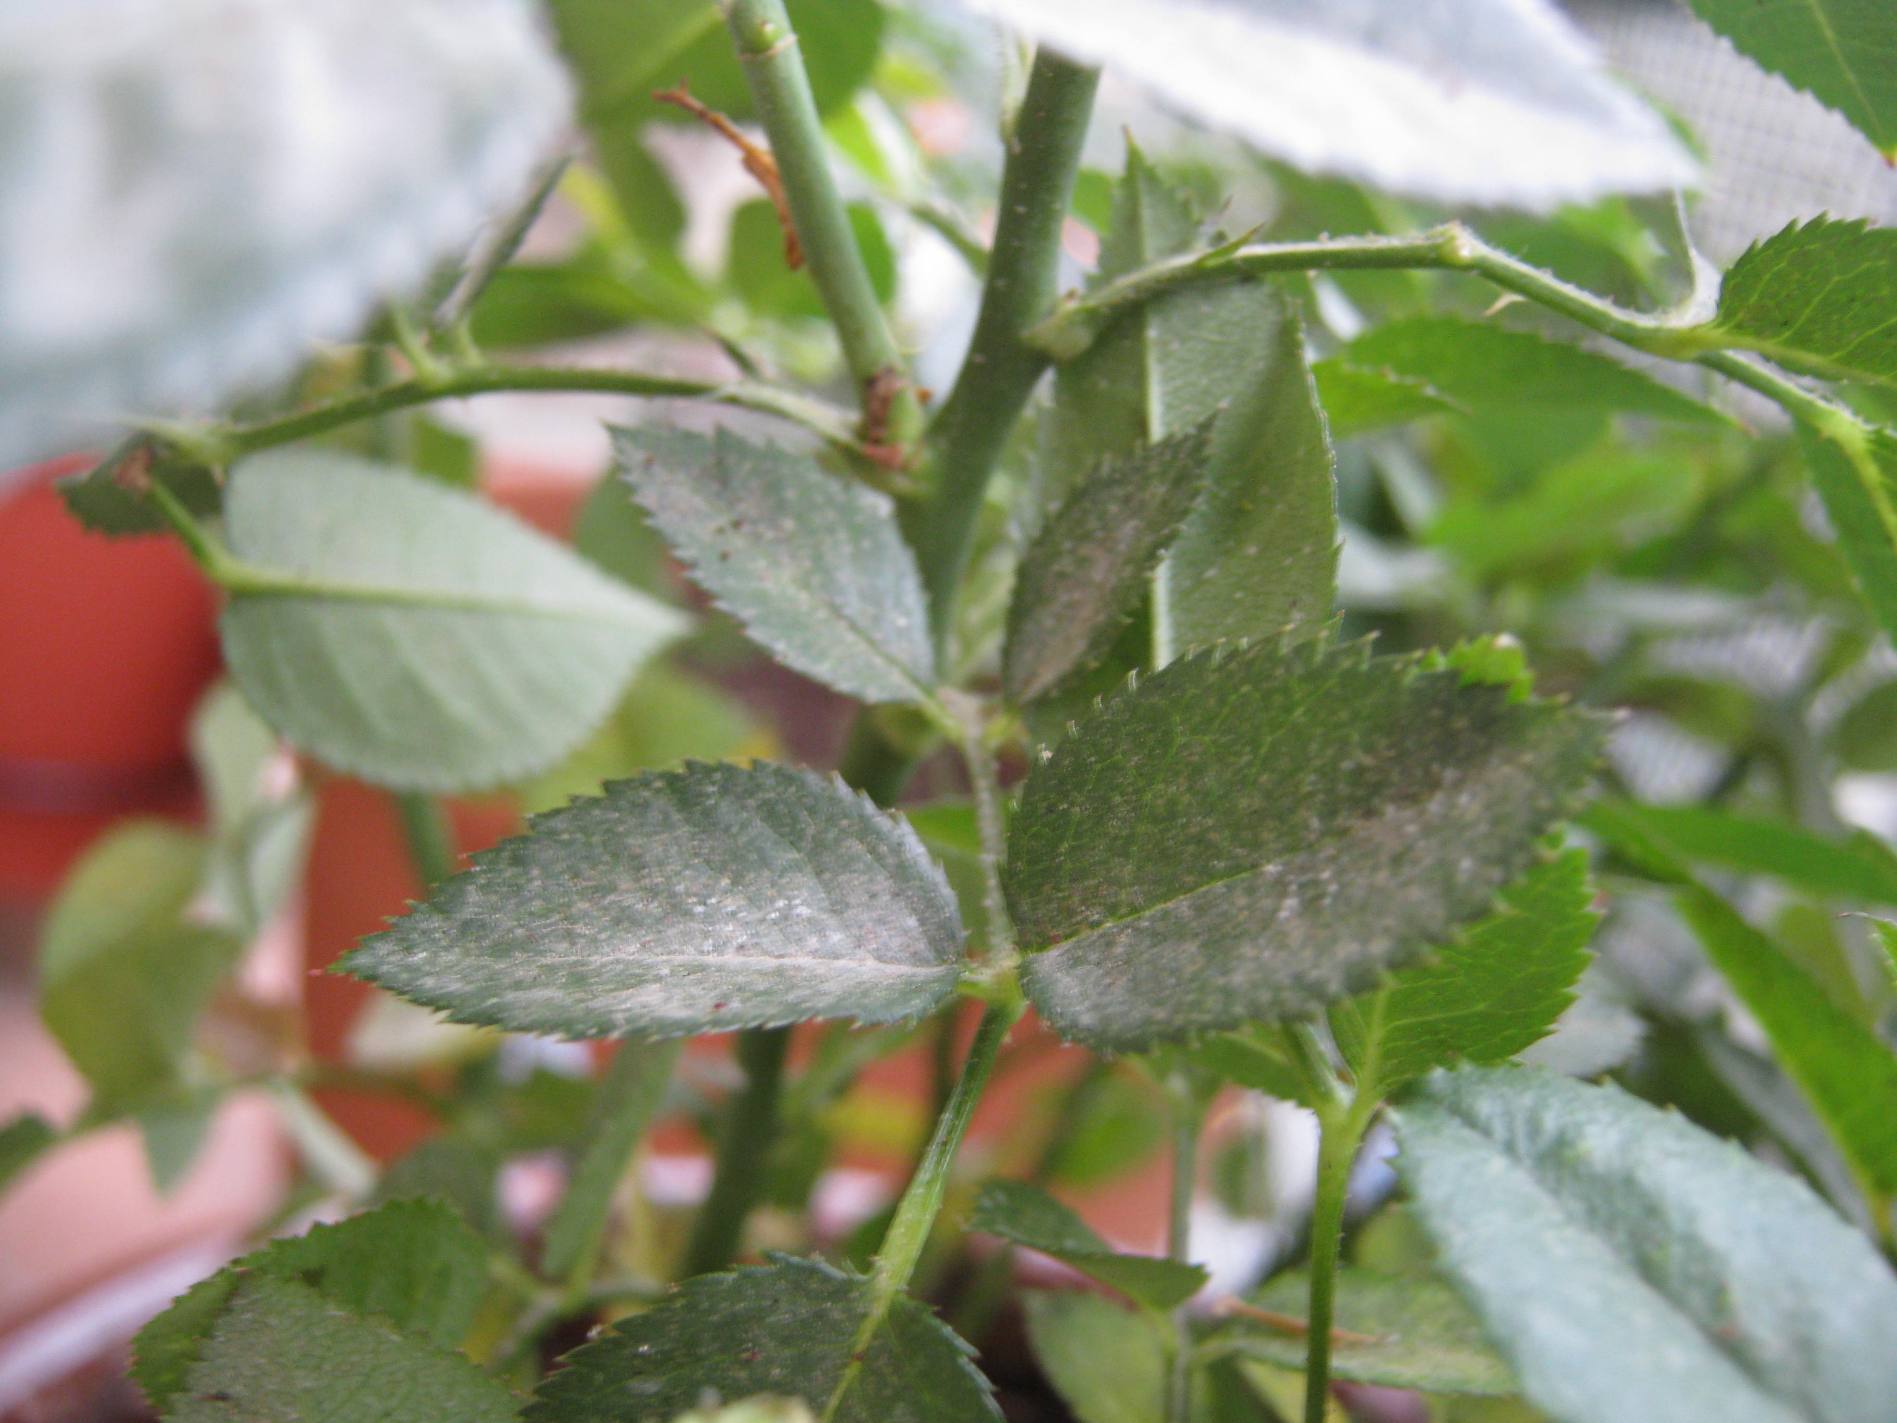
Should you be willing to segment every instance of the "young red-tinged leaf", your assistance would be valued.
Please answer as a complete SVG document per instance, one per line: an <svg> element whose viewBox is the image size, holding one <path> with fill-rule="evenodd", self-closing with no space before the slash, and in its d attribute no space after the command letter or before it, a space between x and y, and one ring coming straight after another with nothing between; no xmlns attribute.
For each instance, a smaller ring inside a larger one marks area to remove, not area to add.
<svg viewBox="0 0 1897 1423"><path fill-rule="evenodd" d="M1532 1404L1565 1423L1700 1423L1712 1417L1732 1423L1884 1423L1897 1390L1897 1278L1872 1245L1794 1178L1691 1124L1620 1092L1519 1067L1439 1073L1396 1115L1400 1173L1447 1274L1468 1299Z"/></svg>
<svg viewBox="0 0 1897 1423"><path fill-rule="evenodd" d="M1709 328L1726 344L1754 348L1784 366L1833 379L1864 380L1897 387L1897 327L1889 318L1897 303L1897 229L1873 227L1862 221L1837 221L1822 217L1793 223L1747 249L1723 276L1717 313ZM1884 90L1897 93L1897 86L1885 81ZM1897 41L1897 21L1892 22L1892 37Z"/></svg>
<svg viewBox="0 0 1897 1423"><path fill-rule="evenodd" d="M1575 987L1589 959L1585 946L1597 923L1585 853L1574 849L1534 867L1502 891L1497 910L1438 947L1428 961L1396 972L1381 988L1332 1008L1330 1019L1337 1042L1354 1071L1374 1073L1374 1090L1385 1098L1434 1067L1461 1061L1491 1063L1508 1059L1545 1037L1575 997Z"/></svg>
<svg viewBox="0 0 1897 1423"><path fill-rule="evenodd" d="M569 1036L665 1037L832 1017L875 1023L918 1019L952 993L962 964L963 933L952 890L909 826L829 776L762 762L751 767L697 764L608 785L604 794L531 819L529 833L502 842L345 958L339 968L466 1022Z"/></svg>
<svg viewBox="0 0 1897 1423"><path fill-rule="evenodd" d="M419 1358L455 1348L469 1330L487 1287L487 1247L450 1208L434 1201L402 1201L329 1225L318 1225L302 1236L281 1240L245 1256L192 1288L146 1326L135 1339L133 1375L153 1405L169 1415L179 1397L194 1389L228 1311L247 1286L263 1280L293 1284L313 1293L326 1317L380 1322L414 1345ZM311 1360L336 1370L348 1356ZM318 1311L299 1307L290 1312L301 1316ZM226 1354L227 1359L243 1363L241 1354ZM317 1354L314 1341L302 1346Z"/></svg>
<svg viewBox="0 0 1897 1423"><path fill-rule="evenodd" d="M987 1382L972 1364L971 1351L928 1308L905 1296L897 1298L880 1328L862 1344L857 1337L872 1308L870 1281L820 1262L779 1256L768 1265L688 1279L651 1310L620 1320L609 1334L565 1356L564 1365L542 1384L526 1415L531 1423L623 1423L630 1417L667 1419L710 1398L736 1400L762 1394L800 1400L833 1423L970 1423L1000 1419Z"/></svg>
<svg viewBox="0 0 1897 1423"><path fill-rule="evenodd" d="M744 625L748 634L787 666L869 703L912 701L928 696L936 678L925 598L913 555L898 530L892 502L879 492L828 473L809 455L746 441L724 430L711 438L681 431L644 428L613 431L618 470L699 585Z"/></svg>
<svg viewBox="0 0 1897 1423"><path fill-rule="evenodd" d="M1011 837L1005 884L1026 960L1022 979L1037 1008L1063 1034L1099 1047L1125 1051L1248 1023L1302 1016L1355 991L1490 911L1495 894L1535 859L1535 842L1573 806L1604 738L1604 719L1465 681L1459 673L1318 642L1284 649L1262 646L1191 656L1107 700L1028 775Z"/></svg>
<svg viewBox="0 0 1897 1423"><path fill-rule="evenodd" d="M1199 1292L1209 1278L1202 1267L1165 1258L1117 1253L1071 1209L1036 1187L1022 1182L993 1179L983 1185L967 1220L967 1229L991 1234L1062 1261L1141 1304L1161 1311L1172 1309Z"/></svg>

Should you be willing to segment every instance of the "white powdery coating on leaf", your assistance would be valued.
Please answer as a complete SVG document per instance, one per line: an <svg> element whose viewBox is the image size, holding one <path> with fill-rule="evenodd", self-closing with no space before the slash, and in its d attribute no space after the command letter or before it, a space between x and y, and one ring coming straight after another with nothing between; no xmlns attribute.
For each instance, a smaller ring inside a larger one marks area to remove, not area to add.
<svg viewBox="0 0 1897 1423"><path fill-rule="evenodd" d="M1185 111L1303 169L1341 173L1391 190L1444 201L1542 210L1615 192L1655 191L1693 183L1697 165L1655 112L1606 77L1587 43L1542 0L1345 0L968 0L971 5L1081 58L1127 72Z"/></svg>
<svg viewBox="0 0 1897 1423"><path fill-rule="evenodd" d="M515 198L569 111L566 78L522 0L322 0L69 0L0 5L0 466L50 452L121 416L207 407L285 376L317 340L349 337L378 301L405 293L498 207Z"/></svg>

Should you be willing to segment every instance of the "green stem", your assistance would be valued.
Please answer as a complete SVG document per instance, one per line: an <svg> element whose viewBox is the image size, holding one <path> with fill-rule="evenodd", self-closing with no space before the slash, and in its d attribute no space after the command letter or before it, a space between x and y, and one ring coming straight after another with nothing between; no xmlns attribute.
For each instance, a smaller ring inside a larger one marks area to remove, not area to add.
<svg viewBox="0 0 1897 1423"><path fill-rule="evenodd" d="M1181 1263L1190 1263L1190 1216L1196 1188L1199 1141L1205 1106L1204 1099L1187 1084L1176 1081L1168 1086L1171 1103L1172 1172L1167 1247L1168 1258ZM1191 1411L1191 1379L1192 1345L1190 1317L1184 1305L1174 1311L1172 1353L1165 1386L1165 1423L1189 1423Z"/></svg>
<svg viewBox="0 0 1897 1423"><path fill-rule="evenodd" d="M781 0L725 0L726 18L772 150L797 237L819 293L837 331L847 365L868 408L887 384L888 409L875 421L866 421L865 439L905 451L916 442L923 425L919 398L904 375L905 363L883 313L828 162L826 140L795 35Z"/></svg>
<svg viewBox="0 0 1897 1423"><path fill-rule="evenodd" d="M214 463L228 463L244 455L304 439L401 409L438 401L502 392L604 393L644 397L694 398L776 415L812 430L835 447L855 451L861 448L847 414L822 401L755 381L718 382L595 368L480 364L451 369L435 380L410 379L368 390L339 400L264 421L189 432L191 444L202 443Z"/></svg>
<svg viewBox="0 0 1897 1423"><path fill-rule="evenodd" d="M397 792L392 795L411 860L422 882L424 895L455 872L457 857L452 824L443 803L435 797L415 792Z"/></svg>
<svg viewBox="0 0 1897 1423"><path fill-rule="evenodd" d="M1030 326L1044 316L1056 299L1060 236L1091 113L1099 73L1043 49L1037 53L1004 164L995 235L975 329L960 373L931 430L933 498L916 509L910 530L928 588L938 644L945 644L953 621L956 596L987 487L1031 391L1048 364L1048 355L1023 339Z"/></svg>
<svg viewBox="0 0 1897 1423"><path fill-rule="evenodd" d="M824 1423L836 1418L840 1405L860 1372L862 1357L910 1280L940 1212L948 1186L952 1164L1004 1042L1026 1006L1017 994L989 1004L969 1049L960 1078L938 1118L927 1148L897 1207L872 1270L869 1309L854 1341L853 1360L843 1373L822 1415Z"/></svg>
<svg viewBox="0 0 1897 1423"><path fill-rule="evenodd" d="M1366 1061L1353 1091L1343 1088L1313 1027L1300 1023L1286 1029L1287 1047L1313 1101L1321 1135L1310 1234L1308 1323L1304 1423L1324 1423L1329 1399L1331 1343L1334 1324L1335 1284L1351 1173L1362 1139L1379 1105L1374 1062ZM1373 1050L1381 1038L1381 997L1366 1037Z"/></svg>
<svg viewBox="0 0 1897 1423"><path fill-rule="evenodd" d="M712 1187L697 1214L685 1256L684 1275L689 1276L719 1271L729 1266L739 1250L744 1225L765 1184L768 1157L777 1134L783 1071L790 1041L790 1028L748 1029L737 1038L736 1057L745 1074L745 1084L727 1105L716 1149Z"/></svg>

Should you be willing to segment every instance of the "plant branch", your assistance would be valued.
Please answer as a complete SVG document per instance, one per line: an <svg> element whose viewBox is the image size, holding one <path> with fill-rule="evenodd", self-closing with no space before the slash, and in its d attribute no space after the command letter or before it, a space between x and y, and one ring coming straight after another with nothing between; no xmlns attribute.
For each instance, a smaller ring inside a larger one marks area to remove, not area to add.
<svg viewBox="0 0 1897 1423"><path fill-rule="evenodd" d="M910 529L928 589L938 645L945 644L953 621L956 596L987 487L1028 397L1048 363L1048 355L1023 339L1030 326L1044 316L1056 298L1060 236L1091 113L1099 73L1044 49L1037 52L1004 166L995 235L972 341L952 391L930 430L930 500L915 510Z"/></svg>
<svg viewBox="0 0 1897 1423"><path fill-rule="evenodd" d="M745 1084L726 1107L716 1150L713 1183L696 1216L685 1256L684 1275L690 1276L723 1270L735 1258L749 1212L762 1192L769 1155L778 1130L778 1108L790 1035L788 1027L747 1030L737 1038L736 1057L745 1074Z"/></svg>
<svg viewBox="0 0 1897 1423"><path fill-rule="evenodd" d="M719 382L596 368L481 364L449 369L436 380L413 378L264 421L182 432L164 429L160 437L188 449L202 443L204 463L221 465L251 453L305 439L404 408L445 400L501 392L605 393L645 397L693 398L776 415L805 427L842 450L861 451L847 414L822 401L755 381Z"/></svg>
<svg viewBox="0 0 1897 1423"><path fill-rule="evenodd" d="M445 807L437 798L418 792L395 792L391 797L396 808L411 861L422 884L424 898L439 883L454 874L456 857L453 829Z"/></svg>
<svg viewBox="0 0 1897 1423"><path fill-rule="evenodd" d="M1182 1263L1190 1263L1190 1217L1197 1179L1199 1140L1206 1104L1205 1099L1186 1082L1177 1080L1168 1084L1171 1117L1172 1167L1169 1202L1167 1258ZM1185 1304L1173 1311L1173 1338L1170 1365L1166 1380L1164 1417L1167 1423L1190 1423L1192 1344L1190 1317Z"/></svg>
<svg viewBox="0 0 1897 1423"><path fill-rule="evenodd" d="M869 1309L854 1341L852 1362L846 1367L822 1415L823 1423L831 1423L860 1371L864 1353L909 1282L929 1238L945 1198L953 1162L1003 1044L1026 1005L1017 993L989 1004L967 1054L960 1078L939 1116L925 1152L895 1211L872 1271Z"/></svg>
<svg viewBox="0 0 1897 1423"><path fill-rule="evenodd" d="M725 15L765 131L802 253L838 334L846 362L863 402L862 443L882 462L904 463L922 428L921 406L877 297L828 163L826 142L812 92L782 0L725 0Z"/></svg>

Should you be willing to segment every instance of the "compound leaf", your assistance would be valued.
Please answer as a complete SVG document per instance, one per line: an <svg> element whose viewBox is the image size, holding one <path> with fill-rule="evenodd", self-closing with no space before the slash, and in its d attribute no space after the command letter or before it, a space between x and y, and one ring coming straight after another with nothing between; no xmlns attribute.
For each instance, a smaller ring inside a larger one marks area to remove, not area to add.
<svg viewBox="0 0 1897 1423"><path fill-rule="evenodd" d="M261 454L237 466L226 500L229 544L247 570L222 618L223 645L232 675L257 713L299 746L340 768L394 788L443 792L484 788L541 771L571 750L604 720L639 665L686 628L682 615L613 580L570 551L469 494L399 471L320 450Z"/></svg>
<svg viewBox="0 0 1897 1423"><path fill-rule="evenodd" d="M802 1400L836 1423L957 1423L1000 1418L987 1384L971 1362L969 1349L923 1305L901 1295L867 1342L857 1338L872 1310L870 1281L817 1261L775 1256L769 1265L688 1279L652 1310L620 1321L608 1335L567 1355L564 1367L544 1382L526 1416L533 1423L625 1423L667 1418L712 1398L735 1401L762 1394ZM858 1366L839 1399L835 1398L854 1361Z"/></svg>
<svg viewBox="0 0 1897 1423"><path fill-rule="evenodd" d="M748 442L724 430L711 437L671 429L621 429L613 431L618 470L700 586L742 623L751 637L789 667L868 702L914 701L927 696L936 678L925 598L913 555L898 530L891 501L881 493L825 472L810 455Z"/></svg>
<svg viewBox="0 0 1897 1423"><path fill-rule="evenodd" d="M1496 911L1438 948L1430 961L1398 971L1380 990L1332 1009L1332 1031L1352 1068L1361 1071L1373 1058L1377 1089L1384 1097L1433 1068L1460 1060L1490 1064L1512 1057L1545 1036L1575 997L1574 989L1589 959L1585 946L1596 924L1585 854L1575 849L1537 866L1503 890Z"/></svg>
<svg viewBox="0 0 1897 1423"><path fill-rule="evenodd" d="M1897 304L1897 229L1873 227L1862 221L1837 221L1821 217L1789 224L1773 236L1750 246L1724 275L1716 315L1709 328L1726 344L1750 347L1791 368L1834 379L1857 379L1897 386L1897 322L1890 317ZM1897 94L1897 83L1885 86Z"/></svg>
<svg viewBox="0 0 1897 1423"><path fill-rule="evenodd" d="M1495 893L1534 861L1535 841L1568 810L1591 769L1605 730L1600 718L1464 681L1457 672L1317 641L1289 648L1261 646L1193 655L1107 700L1029 774L1012 830L1005 887L1026 959L1023 982L1042 1015L1065 1036L1116 1051L1308 1012L1353 992L1490 909Z"/></svg>
<svg viewBox="0 0 1897 1423"><path fill-rule="evenodd" d="M1378 3L1314 5L1298 0L970 0L975 6L1078 58L1102 63L1151 87L1166 102L1301 169L1336 173L1385 188L1448 202L1508 205L1539 209L1620 191L1652 191L1691 185L1696 165L1656 114L1601 72L1588 46L1548 7L1530 0L1439 0L1403 7L1400 24Z"/></svg>
<svg viewBox="0 0 1897 1423"><path fill-rule="evenodd" d="M342 961L344 970L446 1013L452 1020L570 1036L674 1036L835 1016L875 1024L921 1017L955 989L964 939L952 890L909 827L829 776L767 763L748 767L709 763L609 784L604 794L531 819L529 832L474 857L472 865Z"/></svg>
<svg viewBox="0 0 1897 1423"><path fill-rule="evenodd" d="M1733 1423L1877 1423L1897 1393L1897 1280L1871 1244L1794 1179L1689 1123L1620 1092L1520 1067L1439 1072L1397 1116L1400 1171L1446 1270L1473 1306L1534 1405L1565 1423L1695 1423L1714 1417Z"/></svg>
<svg viewBox="0 0 1897 1423"><path fill-rule="evenodd" d="M1070 1208L1033 1185L1017 1181L993 1180L983 1184L966 1224L970 1230L985 1232L1055 1258L1144 1305L1161 1310L1170 1310L1196 1294L1209 1278L1202 1267L1165 1258L1117 1253Z"/></svg>

